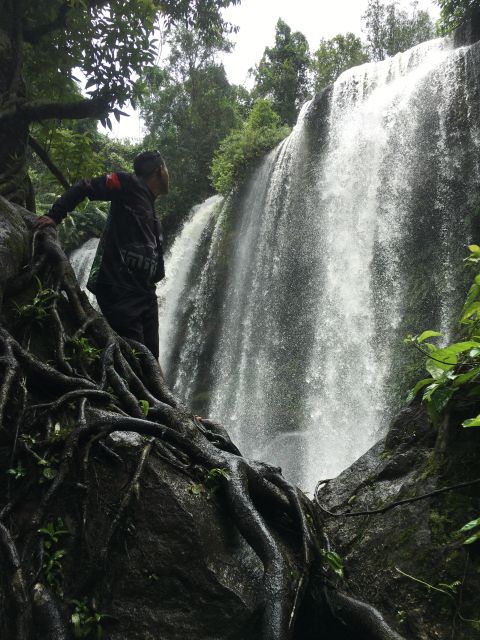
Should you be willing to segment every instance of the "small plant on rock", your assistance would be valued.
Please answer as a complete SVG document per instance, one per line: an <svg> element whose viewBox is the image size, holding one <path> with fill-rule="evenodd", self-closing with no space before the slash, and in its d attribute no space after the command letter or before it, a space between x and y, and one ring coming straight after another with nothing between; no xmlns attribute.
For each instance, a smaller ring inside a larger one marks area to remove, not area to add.
<svg viewBox="0 0 480 640"><path fill-rule="evenodd" d="M50 288L44 288L39 278L35 277L38 286L38 290L32 301L30 303L22 305L15 304L17 316L22 321L26 323L35 323L42 324L45 319L48 315L49 309L53 301L58 296L57 292Z"/></svg>

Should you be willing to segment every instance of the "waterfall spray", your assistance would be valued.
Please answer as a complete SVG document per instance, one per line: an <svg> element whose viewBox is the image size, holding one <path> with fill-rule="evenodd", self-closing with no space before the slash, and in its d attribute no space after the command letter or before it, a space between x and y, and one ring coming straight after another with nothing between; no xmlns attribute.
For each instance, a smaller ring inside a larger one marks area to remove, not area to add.
<svg viewBox="0 0 480 640"><path fill-rule="evenodd" d="M223 422L245 455L281 465L289 479L308 489L319 479L337 474L373 444L387 426L390 414L404 402L406 359L402 345L404 334L428 327L449 333L461 298L461 247L472 239L479 175L480 118L478 65L469 47L454 49L450 38L430 41L378 64L370 63L343 73L325 98L322 114L316 111L319 101L305 105L292 134L262 160L240 191L224 201L213 197L194 210L172 249L166 265L167 280L159 287L162 353L174 389L197 411Z"/></svg>

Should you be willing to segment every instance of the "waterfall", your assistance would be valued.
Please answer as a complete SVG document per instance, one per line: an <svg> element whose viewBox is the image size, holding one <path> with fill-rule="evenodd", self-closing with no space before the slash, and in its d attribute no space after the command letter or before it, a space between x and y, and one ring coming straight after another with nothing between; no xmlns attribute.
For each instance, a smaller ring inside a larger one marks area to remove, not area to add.
<svg viewBox="0 0 480 640"><path fill-rule="evenodd" d="M282 466L289 479L311 489L317 479L334 476L370 447L384 431L392 412L404 402L407 380L404 373L413 362L402 343L405 335L427 328L442 329L447 341L463 294L461 264L463 246L474 234L478 184L478 66L470 47L455 48L447 37L425 43L382 63L369 63L343 73L328 94L304 106L292 134L265 158L238 194L224 204L194 286L182 294L191 303L176 356L176 389L186 401L224 423L244 453Z"/></svg>
<svg viewBox="0 0 480 640"><path fill-rule="evenodd" d="M182 295L189 284L192 268L204 231L214 215L220 209L223 199L219 196L213 196L200 205L193 207L188 218L165 258L166 277L157 285L157 294L159 298L159 313L160 361L167 375L171 367L171 358L173 349L177 339L177 334L181 321L181 317L184 312L182 305L188 304L187 300L180 302Z"/></svg>
<svg viewBox="0 0 480 640"><path fill-rule="evenodd" d="M202 239L212 221L221 209L224 198L218 196L212 196L203 203L193 207L182 228L165 257L165 277L157 286L157 293L159 304L159 334L160 362L168 377L174 345L179 343L183 318L188 311L190 298L196 299L193 293L195 280L195 262L201 249ZM99 240L93 237L71 254L70 259L81 288L85 290ZM86 290L90 301L96 306L95 296Z"/></svg>
<svg viewBox="0 0 480 640"><path fill-rule="evenodd" d="M380 64L369 64L344 73L335 84L331 100L328 145L316 177L317 202L320 212L317 229L323 254L317 275L322 294L317 298L316 327L311 358L307 371L307 412L304 417L305 429L314 425L314 434L307 443L309 486L321 476L330 477L349 464L374 442L388 409L389 391L385 386L393 355L393 341L388 337L397 335L403 311L404 282L402 278L403 239L412 209L410 200L416 178L417 155L423 151L421 137L426 111L444 109L448 102L443 94L448 92L456 59L463 54L459 50L452 52L449 40L438 40L421 45ZM432 84L435 88L436 105L429 99ZM440 141L432 137L428 142L439 146ZM440 156L446 157L444 144Z"/></svg>
<svg viewBox="0 0 480 640"><path fill-rule="evenodd" d="M69 258L81 288L86 291L88 297L91 303L97 308L96 299L94 295L86 289L86 286L90 272L99 242L99 238L92 238L87 241L79 248L73 251Z"/></svg>
<svg viewBox="0 0 480 640"><path fill-rule="evenodd" d="M427 328L443 330L445 342L450 339L467 280L462 271L463 246L474 238L478 241L480 116L479 45L455 48L450 38L427 42L381 63L369 63L345 72L331 88L304 106L292 134L262 160L239 190L225 200L211 198L194 210L174 244L166 262L167 279L159 286L161 351L169 382L194 411L223 422L243 453L281 466L289 480L311 490L318 479L334 476L365 451L384 433L393 412L403 405L406 391L418 375L419 360L402 345L404 336Z"/></svg>

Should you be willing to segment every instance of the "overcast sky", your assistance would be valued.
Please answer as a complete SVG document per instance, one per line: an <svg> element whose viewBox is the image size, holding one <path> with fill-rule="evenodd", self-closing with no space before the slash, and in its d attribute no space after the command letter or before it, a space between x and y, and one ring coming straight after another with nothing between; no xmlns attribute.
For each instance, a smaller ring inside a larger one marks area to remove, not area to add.
<svg viewBox="0 0 480 640"><path fill-rule="evenodd" d="M301 31L306 37L312 50L316 49L321 38L330 38L339 33L353 32L361 36L362 18L369 0L243 0L239 6L229 8L224 13L226 19L239 27L239 32L232 37L235 47L232 53L223 55L222 59L230 82L237 84L244 84L248 82L248 70L259 61L266 46L270 46L274 43L275 26L279 16L295 31ZM142 136L141 124L135 113L129 118L122 118L118 125L115 121L113 133L116 137L127 137L138 138ZM434 19L438 18L439 10L434 0L419 0L419 8L428 9ZM399 5L407 7L411 4L410 0L400 0Z"/></svg>

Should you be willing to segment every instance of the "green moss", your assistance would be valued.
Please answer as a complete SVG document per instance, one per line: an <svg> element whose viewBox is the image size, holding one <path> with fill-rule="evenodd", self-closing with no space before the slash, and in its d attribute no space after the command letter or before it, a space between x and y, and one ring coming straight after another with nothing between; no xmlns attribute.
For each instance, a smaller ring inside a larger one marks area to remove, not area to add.
<svg viewBox="0 0 480 640"><path fill-rule="evenodd" d="M435 453L433 451L428 457L421 471L419 478L421 480L425 480L437 473L438 469L438 464Z"/></svg>
<svg viewBox="0 0 480 640"><path fill-rule="evenodd" d="M447 542L451 539L453 528L453 524L450 518L444 513L432 510L429 517L429 523L432 537L432 541L435 544L443 544Z"/></svg>
<svg viewBox="0 0 480 640"><path fill-rule="evenodd" d="M416 531L417 531L416 527L412 526L405 529L403 529L401 533L397 539L397 543L399 546L404 544L414 537L416 535Z"/></svg>

